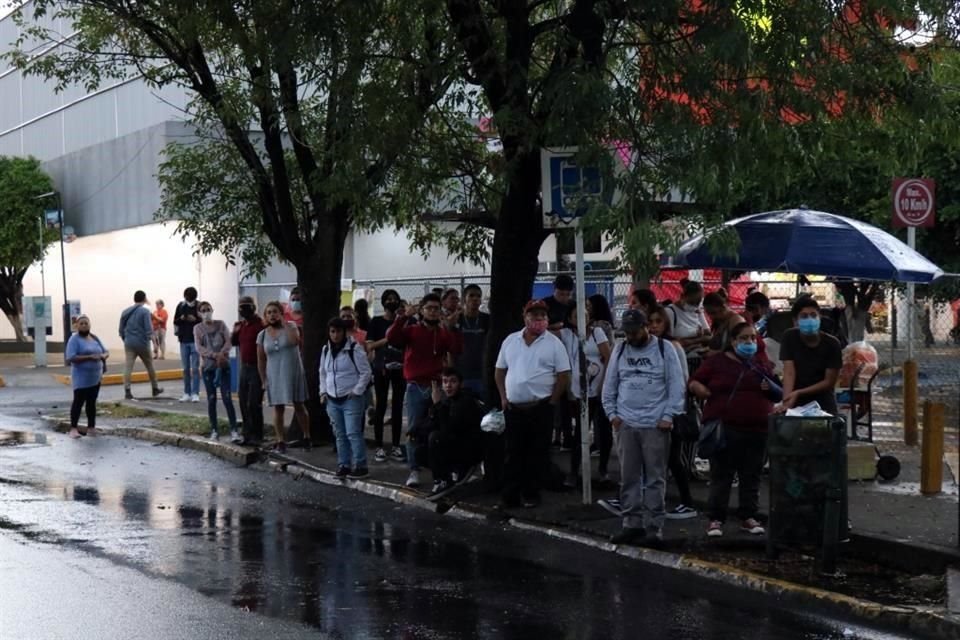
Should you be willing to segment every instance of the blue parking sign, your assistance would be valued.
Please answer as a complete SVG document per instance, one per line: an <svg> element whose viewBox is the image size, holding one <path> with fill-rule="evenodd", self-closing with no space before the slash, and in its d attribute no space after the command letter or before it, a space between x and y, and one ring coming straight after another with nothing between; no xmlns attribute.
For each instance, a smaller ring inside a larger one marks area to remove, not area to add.
<svg viewBox="0 0 960 640"><path fill-rule="evenodd" d="M597 166L582 166L577 163L574 157L577 151L574 147L555 150L544 150L542 154L543 210L545 227L552 228L570 226L575 226L577 219L586 215L592 205L604 196L604 185L601 169Z"/></svg>

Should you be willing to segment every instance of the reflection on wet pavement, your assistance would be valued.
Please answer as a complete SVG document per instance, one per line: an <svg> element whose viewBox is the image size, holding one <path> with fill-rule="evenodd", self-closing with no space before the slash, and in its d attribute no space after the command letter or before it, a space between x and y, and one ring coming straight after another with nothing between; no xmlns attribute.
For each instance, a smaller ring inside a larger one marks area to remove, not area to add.
<svg viewBox="0 0 960 640"><path fill-rule="evenodd" d="M69 545L186 585L199 592L246 611L301 621L337 638L631 638L646 629L658 638L812 638L859 637L850 630L766 609L759 612L719 602L669 573L606 555L598 562L584 550L557 549L534 536L518 536L448 519L341 491L206 463L195 467L165 459L170 453L111 444L115 448L79 452L75 462L85 471L76 474L32 465L29 458L0 460L0 528L42 542ZM123 464L110 465L117 456L126 456ZM140 458L149 451L149 466Z"/></svg>
<svg viewBox="0 0 960 640"><path fill-rule="evenodd" d="M47 438L45 434L41 433L18 431L0 430L0 446L11 446L25 444L47 444Z"/></svg>

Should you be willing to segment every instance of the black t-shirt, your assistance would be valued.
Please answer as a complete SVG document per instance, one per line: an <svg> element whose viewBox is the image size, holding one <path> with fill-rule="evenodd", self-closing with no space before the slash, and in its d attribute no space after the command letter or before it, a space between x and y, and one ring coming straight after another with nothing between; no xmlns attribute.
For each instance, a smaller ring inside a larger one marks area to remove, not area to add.
<svg viewBox="0 0 960 640"><path fill-rule="evenodd" d="M199 302L195 301L191 305L182 300L176 307L173 322L175 326L175 333L178 338L179 343L184 344L195 342L193 330L196 325L200 323L198 308L199 308ZM187 320L184 316L194 316L194 321Z"/></svg>
<svg viewBox="0 0 960 640"><path fill-rule="evenodd" d="M804 342L798 329L794 328L786 331L783 335L780 348L780 358L782 362L793 361L796 373L795 389L802 389L825 380L827 369L839 370L842 366L842 352L839 341L832 336L821 332L818 345L811 347ZM837 415L837 407L834 389L829 389L821 393L800 397L797 404L801 405L816 400L824 411Z"/></svg>
<svg viewBox="0 0 960 640"><path fill-rule="evenodd" d="M403 356L403 352L394 347L387 345L376 350L373 365L374 371L381 371L389 366L391 368L402 368ZM393 323L382 316L378 316L371 319L367 333L367 341L375 342L384 339L388 330Z"/></svg>
<svg viewBox="0 0 960 640"><path fill-rule="evenodd" d="M463 337L463 350L456 360L457 367L465 380L475 380L483 378L483 366L486 343L486 336L489 330L490 318L488 314L481 312L478 317L471 319L462 315L457 325Z"/></svg>
<svg viewBox="0 0 960 640"><path fill-rule="evenodd" d="M557 301L555 297L552 295L542 300L548 307L548 317L551 322L562 321L566 327L572 305L569 303L562 303Z"/></svg>

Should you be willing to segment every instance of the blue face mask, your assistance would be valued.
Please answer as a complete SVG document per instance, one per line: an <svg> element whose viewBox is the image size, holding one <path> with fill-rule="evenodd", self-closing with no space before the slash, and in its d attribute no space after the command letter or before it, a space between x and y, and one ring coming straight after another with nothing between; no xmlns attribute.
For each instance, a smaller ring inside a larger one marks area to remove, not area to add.
<svg viewBox="0 0 960 640"><path fill-rule="evenodd" d="M290 304L291 310L294 312L301 312L302 308L301 301L297 300L295 301L291 301Z"/></svg>
<svg viewBox="0 0 960 640"><path fill-rule="evenodd" d="M748 343L737 343L735 346L735 350L736 354L743 358L750 358L757 354L758 347L756 343L750 342Z"/></svg>
<svg viewBox="0 0 960 640"><path fill-rule="evenodd" d="M800 318L798 321L798 328L801 334L806 335L813 335L819 332L820 328L820 320L819 316L814 318Z"/></svg>

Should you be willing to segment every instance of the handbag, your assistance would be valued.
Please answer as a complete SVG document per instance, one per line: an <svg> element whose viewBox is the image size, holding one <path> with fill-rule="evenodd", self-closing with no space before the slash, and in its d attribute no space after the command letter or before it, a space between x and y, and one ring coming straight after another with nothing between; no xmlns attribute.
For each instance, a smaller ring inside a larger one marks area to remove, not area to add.
<svg viewBox="0 0 960 640"><path fill-rule="evenodd" d="M705 459L712 458L724 449L726 444L724 434L724 430L722 418L716 418L706 422L700 432L698 439L698 456ZM741 372L724 406L721 416L726 410L737 391L747 369L745 367Z"/></svg>

